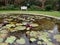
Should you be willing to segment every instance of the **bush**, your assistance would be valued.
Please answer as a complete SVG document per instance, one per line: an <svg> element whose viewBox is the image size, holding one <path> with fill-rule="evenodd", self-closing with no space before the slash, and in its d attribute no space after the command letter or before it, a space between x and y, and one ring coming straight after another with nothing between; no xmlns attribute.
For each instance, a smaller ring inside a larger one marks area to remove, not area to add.
<svg viewBox="0 0 60 45"><path fill-rule="evenodd" d="M51 5L47 5L45 8L46 11L48 11L52 10L52 6Z"/></svg>
<svg viewBox="0 0 60 45"><path fill-rule="evenodd" d="M8 5L10 4L6 5L7 9L12 9L13 10L14 9L14 5Z"/></svg>
<svg viewBox="0 0 60 45"><path fill-rule="evenodd" d="M0 7L0 10L5 10L6 8L7 7L4 6Z"/></svg>
<svg viewBox="0 0 60 45"><path fill-rule="evenodd" d="M17 6L10 4L8 4L5 6L0 7L0 10L17 10L21 9Z"/></svg>
<svg viewBox="0 0 60 45"><path fill-rule="evenodd" d="M20 8L16 6L11 4L9 6L9 4L5 7L7 7L7 10L18 10Z"/></svg>
<svg viewBox="0 0 60 45"><path fill-rule="evenodd" d="M33 5L32 4L28 10L37 11L43 10L38 6L34 5Z"/></svg>

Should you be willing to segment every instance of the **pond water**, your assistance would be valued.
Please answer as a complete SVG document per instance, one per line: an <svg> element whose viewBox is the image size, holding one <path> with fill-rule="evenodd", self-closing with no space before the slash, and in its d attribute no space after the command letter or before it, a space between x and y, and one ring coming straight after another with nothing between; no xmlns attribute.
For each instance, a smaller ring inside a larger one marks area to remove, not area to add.
<svg viewBox="0 0 60 45"><path fill-rule="evenodd" d="M1 15L0 18L0 45L60 45L60 32L58 30L58 25L54 22L57 22L52 18L47 17L38 15L34 15L30 14L32 15L28 14L11 14L9 15Z"/></svg>

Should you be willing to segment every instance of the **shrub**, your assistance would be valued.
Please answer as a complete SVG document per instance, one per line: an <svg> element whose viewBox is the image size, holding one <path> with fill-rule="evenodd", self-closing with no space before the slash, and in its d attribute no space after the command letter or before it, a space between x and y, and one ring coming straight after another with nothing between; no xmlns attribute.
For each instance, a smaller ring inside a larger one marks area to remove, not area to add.
<svg viewBox="0 0 60 45"><path fill-rule="evenodd" d="M52 10L52 6L51 5L47 5L45 8L46 11L48 11Z"/></svg>
<svg viewBox="0 0 60 45"><path fill-rule="evenodd" d="M2 6L1 5L0 10L5 10L6 8L6 6Z"/></svg>
<svg viewBox="0 0 60 45"><path fill-rule="evenodd" d="M21 9L17 6L10 4L8 4L5 6L0 7L0 10L17 10Z"/></svg>
<svg viewBox="0 0 60 45"><path fill-rule="evenodd" d="M7 9L12 10L14 9L14 5L12 5L8 4L7 6L6 4Z"/></svg>
<svg viewBox="0 0 60 45"><path fill-rule="evenodd" d="M34 11L34 10L38 11L42 10L39 6L33 5L32 4L28 10L30 10Z"/></svg>

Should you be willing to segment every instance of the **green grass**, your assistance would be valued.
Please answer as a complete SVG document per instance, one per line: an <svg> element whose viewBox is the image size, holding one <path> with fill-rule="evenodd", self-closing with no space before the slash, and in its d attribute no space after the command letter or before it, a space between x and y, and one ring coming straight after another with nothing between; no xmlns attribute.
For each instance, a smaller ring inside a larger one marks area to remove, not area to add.
<svg viewBox="0 0 60 45"><path fill-rule="evenodd" d="M9 10L8 11L4 10L6 11L0 11L0 13L18 13L29 14L40 14L49 15L53 16L60 17L60 12L56 11L18 11L14 10L16 11L12 10L13 11Z"/></svg>

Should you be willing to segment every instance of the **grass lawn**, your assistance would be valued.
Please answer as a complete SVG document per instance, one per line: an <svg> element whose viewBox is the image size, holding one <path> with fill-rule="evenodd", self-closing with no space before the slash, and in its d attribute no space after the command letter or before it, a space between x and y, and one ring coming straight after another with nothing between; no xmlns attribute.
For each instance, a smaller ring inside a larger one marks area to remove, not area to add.
<svg viewBox="0 0 60 45"><path fill-rule="evenodd" d="M40 14L49 15L53 16L60 17L60 12L56 11L15 11L17 10L13 11L10 10L6 11L0 11L0 13L18 13L29 14Z"/></svg>

